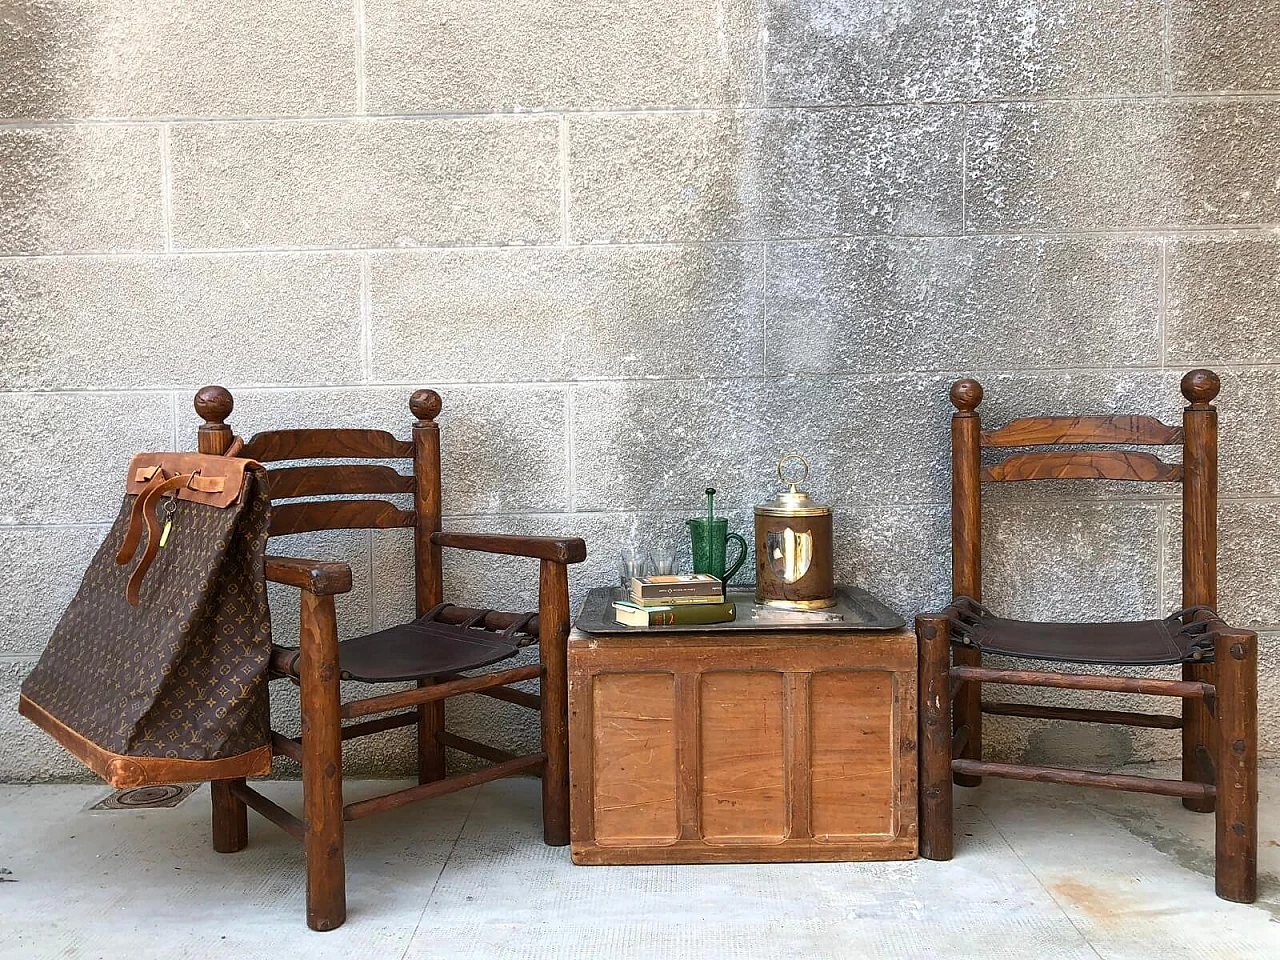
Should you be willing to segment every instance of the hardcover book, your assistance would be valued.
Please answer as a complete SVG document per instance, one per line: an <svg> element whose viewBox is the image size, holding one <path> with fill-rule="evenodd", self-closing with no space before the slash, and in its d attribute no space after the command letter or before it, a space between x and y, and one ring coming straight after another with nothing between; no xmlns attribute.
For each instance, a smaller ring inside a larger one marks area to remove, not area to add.
<svg viewBox="0 0 1280 960"><path fill-rule="evenodd" d="M724 601L724 585L719 579L705 574L690 574L686 575L660 575L632 579L630 585L630 600L641 605L689 603L716 603Z"/></svg>
<svg viewBox="0 0 1280 960"><path fill-rule="evenodd" d="M613 606L616 621L631 626L699 625L727 622L736 620L736 605L732 602L669 605L665 606L644 606L624 601L616 601Z"/></svg>

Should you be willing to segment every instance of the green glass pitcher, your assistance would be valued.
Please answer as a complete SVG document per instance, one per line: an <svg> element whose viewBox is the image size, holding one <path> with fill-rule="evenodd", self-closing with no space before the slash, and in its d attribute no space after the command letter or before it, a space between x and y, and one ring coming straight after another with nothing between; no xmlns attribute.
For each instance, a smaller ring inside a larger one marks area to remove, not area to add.
<svg viewBox="0 0 1280 960"><path fill-rule="evenodd" d="M700 517L687 519L692 541L693 573L712 575L727 584L746 560L747 544L740 534L727 532L728 520L723 518ZM730 539L736 541L740 549L739 554L732 566L726 569L727 544Z"/></svg>

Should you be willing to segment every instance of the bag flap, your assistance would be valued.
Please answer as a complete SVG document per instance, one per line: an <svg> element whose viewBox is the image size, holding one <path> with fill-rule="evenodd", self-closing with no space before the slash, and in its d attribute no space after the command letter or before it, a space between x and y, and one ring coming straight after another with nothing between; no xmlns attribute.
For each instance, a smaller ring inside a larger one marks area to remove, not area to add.
<svg viewBox="0 0 1280 960"><path fill-rule="evenodd" d="M127 479L127 494L138 495L160 470L167 478L184 474L195 474L190 482L177 491L178 498L224 509L237 502L243 489L246 470L261 467L255 460L196 453L151 452L135 454L130 464Z"/></svg>

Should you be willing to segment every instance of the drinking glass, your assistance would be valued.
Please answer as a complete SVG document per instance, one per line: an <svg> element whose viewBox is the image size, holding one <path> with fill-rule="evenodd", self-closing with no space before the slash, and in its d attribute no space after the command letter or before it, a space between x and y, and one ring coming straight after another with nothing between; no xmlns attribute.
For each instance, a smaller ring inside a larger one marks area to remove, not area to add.
<svg viewBox="0 0 1280 960"><path fill-rule="evenodd" d="M669 545L659 545L650 550L648 558L649 575L668 575L674 572L676 556L676 551L674 547Z"/></svg>
<svg viewBox="0 0 1280 960"><path fill-rule="evenodd" d="M629 581L634 578L644 577L646 573L646 565L645 552L640 548L631 546L621 548L619 565L620 587L629 588Z"/></svg>

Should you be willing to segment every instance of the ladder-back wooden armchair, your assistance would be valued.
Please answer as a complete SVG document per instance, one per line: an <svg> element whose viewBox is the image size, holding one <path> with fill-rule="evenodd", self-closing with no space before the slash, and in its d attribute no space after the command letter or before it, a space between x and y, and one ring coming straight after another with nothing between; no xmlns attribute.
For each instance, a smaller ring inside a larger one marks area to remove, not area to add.
<svg viewBox="0 0 1280 960"><path fill-rule="evenodd" d="M1216 813L1216 890L1219 898L1250 903L1256 899L1257 797L1257 724L1256 633L1228 627L1216 614L1217 411L1212 403L1220 388L1218 376L1207 370L1192 370L1180 382L1187 401L1181 428L1144 416L1042 417L1015 420L996 430L983 431L977 409L984 393L978 381L963 378L952 385L952 530L953 602L944 612L916 618L919 641L921 854L933 860L950 860L953 847L952 782L972 787L988 776L1149 793L1181 798L1188 809ZM1092 624L1022 622L998 617L981 604L981 483L1050 479L1100 479L1182 483L1182 609L1162 620ZM1173 780L983 761L982 714L1182 730L1182 780ZM1027 704L983 702L983 682L1164 696L1182 699L1181 716ZM1182 680L999 669L981 665L984 652L1010 657L1107 666L1182 664ZM1169 463L1146 451L1088 450L1087 445L1181 445L1182 463ZM1074 449L1019 452L984 467L982 449L1032 448L1066 444Z"/></svg>
<svg viewBox="0 0 1280 960"><path fill-rule="evenodd" d="M212 840L218 852L236 852L247 846L247 806L304 842L307 874L307 923L314 930L333 930L345 920L344 822L515 774L538 773L542 778L544 842L556 846L569 843L566 644L569 627L568 565L586 559L582 539L441 533L440 396L432 390L418 390L408 404L417 421L407 442L386 431L350 429L292 429L257 433L237 454L269 464L272 503L271 536L332 529L413 528L417 620L339 643L333 597L351 589L351 571L346 563L267 556L266 579L300 589L300 634L298 647L273 646L272 679L290 679L300 687L302 726L300 739L272 733L273 754L290 757L302 764L304 811L299 819L238 779L212 783ZM510 614L444 604L441 547L537 558L540 562L538 613ZM417 728L418 786L344 806L342 790L342 742L411 724ZM482 694L541 712L542 752L519 756L445 731L445 698L468 693ZM219 386L199 390L194 405L204 421L197 437L201 453L223 454L239 443L226 421L233 409L232 394ZM339 685L344 678L372 682L417 681L416 688L343 703ZM498 663L534 641L539 644L540 663L476 675L462 672ZM446 746L491 762L484 768L448 778L444 770ZM414 508L406 510L384 499L301 499L354 494L412 494ZM404 475L386 464L358 463L362 460L408 460L413 473ZM540 678L539 694L521 691L510 684ZM336 465L275 464L316 459L352 461Z"/></svg>

